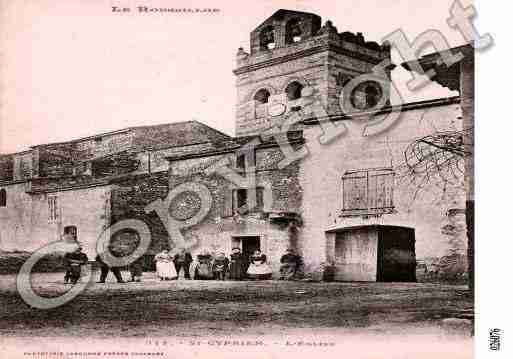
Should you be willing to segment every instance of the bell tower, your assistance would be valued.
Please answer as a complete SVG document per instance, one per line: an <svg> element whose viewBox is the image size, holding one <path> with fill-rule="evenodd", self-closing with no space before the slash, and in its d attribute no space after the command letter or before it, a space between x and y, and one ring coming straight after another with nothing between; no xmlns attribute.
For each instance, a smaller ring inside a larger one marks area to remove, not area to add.
<svg viewBox="0 0 513 359"><path fill-rule="evenodd" d="M342 114L339 102L339 96L345 84L354 77L372 72L372 68L391 56L389 47L366 41L361 33L354 34L350 32L338 33L337 28L328 20L322 27L321 18L316 14L280 9L251 32L249 53L240 47L237 53L234 73L237 77L236 136L253 135L280 123L294 112L305 110L305 105L314 101L320 105L327 116L336 116ZM351 94L343 94L351 97L351 102L355 108L363 110L373 106L389 90L369 81L352 89Z"/></svg>

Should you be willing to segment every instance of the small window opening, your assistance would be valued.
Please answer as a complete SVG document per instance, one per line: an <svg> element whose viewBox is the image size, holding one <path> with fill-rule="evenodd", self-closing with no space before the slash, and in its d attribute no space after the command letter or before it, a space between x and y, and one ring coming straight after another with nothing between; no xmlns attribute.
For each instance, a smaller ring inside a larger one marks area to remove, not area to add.
<svg viewBox="0 0 513 359"><path fill-rule="evenodd" d="M260 32L260 45L261 49L274 49L276 44L275 43L274 27L273 26L269 26L265 28Z"/></svg>
<svg viewBox="0 0 513 359"><path fill-rule="evenodd" d="M296 81L295 81L291 83L286 87L285 91L287 95L287 99L291 101L294 100L301 98L301 92L303 88L303 85Z"/></svg>
<svg viewBox="0 0 513 359"><path fill-rule="evenodd" d="M260 89L256 94L255 93L254 100L261 104L264 104L268 103L270 95L270 93L268 90L264 89Z"/></svg>
<svg viewBox="0 0 513 359"><path fill-rule="evenodd" d="M302 37L302 35L301 22L297 19L292 19L287 23L286 28L286 42L289 43L295 43L301 41Z"/></svg>

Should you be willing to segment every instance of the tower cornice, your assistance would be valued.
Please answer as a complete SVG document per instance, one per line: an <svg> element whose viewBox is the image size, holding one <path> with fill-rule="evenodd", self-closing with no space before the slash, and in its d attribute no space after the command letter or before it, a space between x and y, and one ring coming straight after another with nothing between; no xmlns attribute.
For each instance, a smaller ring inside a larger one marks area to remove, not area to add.
<svg viewBox="0 0 513 359"><path fill-rule="evenodd" d="M288 62L297 59L313 55L314 54L325 52L332 52L368 62L377 65L386 57L377 56L373 56L352 50L327 41L325 43L281 56L274 57L263 61L238 67L232 72L236 75L239 75L259 69L271 66Z"/></svg>

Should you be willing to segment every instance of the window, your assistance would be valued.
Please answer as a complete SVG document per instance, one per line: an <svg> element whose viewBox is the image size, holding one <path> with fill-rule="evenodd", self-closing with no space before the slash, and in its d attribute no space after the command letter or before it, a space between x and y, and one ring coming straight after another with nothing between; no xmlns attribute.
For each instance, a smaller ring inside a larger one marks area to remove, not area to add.
<svg viewBox="0 0 513 359"><path fill-rule="evenodd" d="M257 91L254 97L254 100L258 102L260 104L267 104L270 96L270 92L266 89L259 89L261 90Z"/></svg>
<svg viewBox="0 0 513 359"><path fill-rule="evenodd" d="M236 204L235 209L235 210L239 209L244 206L247 205L247 201L248 191L247 189L237 189L239 190L235 190L235 194L234 203Z"/></svg>
<svg viewBox="0 0 513 359"><path fill-rule="evenodd" d="M235 152L235 170L240 173L245 173L250 170L255 166L256 160L256 155L254 147L248 147L249 148L240 149Z"/></svg>
<svg viewBox="0 0 513 359"><path fill-rule="evenodd" d="M245 165L246 155L243 153L236 155L236 170L239 172L245 173L245 169L246 163Z"/></svg>
<svg viewBox="0 0 513 359"><path fill-rule="evenodd" d="M273 26L266 26L260 33L260 48L264 50L270 49L274 49L276 44L275 45L274 30Z"/></svg>
<svg viewBox="0 0 513 359"><path fill-rule="evenodd" d="M287 95L287 99L290 101L296 100L300 98L301 98L301 92L303 88L303 85L296 81L293 82L292 82L286 87L285 91Z"/></svg>
<svg viewBox="0 0 513 359"><path fill-rule="evenodd" d="M0 207L6 207L7 198L6 197L6 190L4 189L0 189Z"/></svg>
<svg viewBox="0 0 513 359"><path fill-rule="evenodd" d="M259 89L261 90L257 91L253 98L255 101L255 114L256 118L263 118L267 117L267 106L269 101L270 93L267 89Z"/></svg>
<svg viewBox="0 0 513 359"><path fill-rule="evenodd" d="M78 238L78 234L77 227L72 225L70 226L68 226L64 227L64 235L71 235L76 241Z"/></svg>
<svg viewBox="0 0 513 359"><path fill-rule="evenodd" d="M301 28L301 24L299 19L292 19L286 23L286 43L293 43L301 41L302 32Z"/></svg>
<svg viewBox="0 0 513 359"><path fill-rule="evenodd" d="M58 219L58 215L59 211L58 206L58 200L57 196L50 196L48 197L49 217L49 222L51 223L55 223Z"/></svg>
<svg viewBox="0 0 513 359"><path fill-rule="evenodd" d="M380 84L374 81L366 81L356 86L352 92L350 97L352 105L357 109L370 109L374 108L378 104L382 97L382 92Z"/></svg>
<svg viewBox="0 0 513 359"><path fill-rule="evenodd" d="M248 204L248 189L234 189L233 192L233 213L239 212L244 213L244 211L240 209ZM264 207L264 187L256 187L256 206L253 208L249 208L249 212L261 212Z"/></svg>
<svg viewBox="0 0 513 359"><path fill-rule="evenodd" d="M342 215L347 216L372 214L391 213L394 207L393 200L394 170L390 169L368 169L364 170L347 171L342 178L343 194Z"/></svg>

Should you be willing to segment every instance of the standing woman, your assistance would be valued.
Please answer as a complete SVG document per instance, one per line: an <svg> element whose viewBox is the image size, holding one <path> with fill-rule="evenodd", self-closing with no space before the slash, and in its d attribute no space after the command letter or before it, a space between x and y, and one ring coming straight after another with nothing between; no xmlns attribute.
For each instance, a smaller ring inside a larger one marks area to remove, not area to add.
<svg viewBox="0 0 513 359"><path fill-rule="evenodd" d="M250 265L247 272L249 278L256 280L266 280L271 279L272 275L272 270L268 263L267 264L267 259L266 255L261 253L260 250L255 250L254 254L250 258Z"/></svg>
<svg viewBox="0 0 513 359"><path fill-rule="evenodd" d="M193 273L194 279L205 280L209 280L214 277L213 273L212 262L212 255L206 251L197 255L197 259L198 263Z"/></svg>
<svg viewBox="0 0 513 359"><path fill-rule="evenodd" d="M218 280L222 280L224 281L229 268L229 262L228 258L225 257L225 253L220 252L222 253L217 254L213 261L213 273L214 279Z"/></svg>
<svg viewBox="0 0 513 359"><path fill-rule="evenodd" d="M162 280L166 280L177 279L177 273L174 265L172 256L170 255L168 250L164 250L155 256L154 260L156 263L157 276Z"/></svg>
<svg viewBox="0 0 513 359"><path fill-rule="evenodd" d="M238 249L237 247L232 249L232 253L230 256L229 273L230 271L230 279L235 280L242 280L244 277L244 264L245 262L241 252L239 248Z"/></svg>

